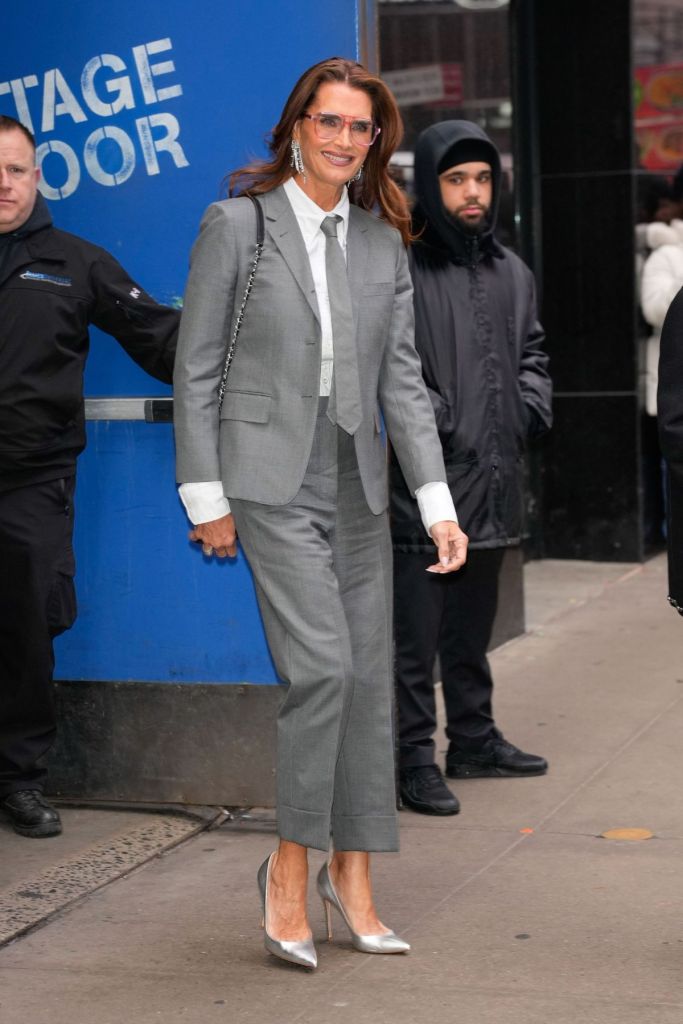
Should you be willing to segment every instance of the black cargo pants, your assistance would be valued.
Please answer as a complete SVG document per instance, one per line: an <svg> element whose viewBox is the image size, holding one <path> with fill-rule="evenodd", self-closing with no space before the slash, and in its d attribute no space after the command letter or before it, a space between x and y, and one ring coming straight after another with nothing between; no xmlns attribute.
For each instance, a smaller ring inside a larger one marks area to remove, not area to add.
<svg viewBox="0 0 683 1024"><path fill-rule="evenodd" d="M20 789L43 788L46 772L42 762L56 737L56 720L52 679L54 666L53 638L70 627L75 619L74 561L72 545L75 477L71 476L0 492L0 798Z"/></svg>

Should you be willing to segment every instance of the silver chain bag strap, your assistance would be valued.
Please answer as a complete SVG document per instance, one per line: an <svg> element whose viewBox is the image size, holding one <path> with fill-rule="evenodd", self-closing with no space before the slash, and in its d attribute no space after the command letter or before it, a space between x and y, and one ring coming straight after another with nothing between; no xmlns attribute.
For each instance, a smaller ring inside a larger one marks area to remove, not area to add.
<svg viewBox="0 0 683 1024"><path fill-rule="evenodd" d="M256 245L248 279L240 308L237 315L218 390L218 409L220 414L227 385L228 376L235 351L237 340L244 316L246 306L253 284L257 267L263 250L265 231L263 210L260 204L254 196L248 196L255 208L257 225L256 236Z"/></svg>

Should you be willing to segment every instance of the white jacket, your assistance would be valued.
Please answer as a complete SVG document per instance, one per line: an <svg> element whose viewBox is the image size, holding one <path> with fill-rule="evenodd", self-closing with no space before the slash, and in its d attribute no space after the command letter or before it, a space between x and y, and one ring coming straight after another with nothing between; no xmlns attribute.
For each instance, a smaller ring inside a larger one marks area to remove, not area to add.
<svg viewBox="0 0 683 1024"><path fill-rule="evenodd" d="M657 412L656 397L657 391L660 331L672 300L683 285L683 220L673 220L670 225L655 222L647 226L647 242L651 252L644 264L641 282L641 306L644 317L654 330L647 342L645 356L645 403L647 414L655 416Z"/></svg>

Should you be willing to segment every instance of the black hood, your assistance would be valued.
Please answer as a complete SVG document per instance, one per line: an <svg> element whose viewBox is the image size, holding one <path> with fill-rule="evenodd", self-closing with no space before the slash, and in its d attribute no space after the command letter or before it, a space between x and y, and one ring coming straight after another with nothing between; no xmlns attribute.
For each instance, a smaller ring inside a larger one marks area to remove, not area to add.
<svg viewBox="0 0 683 1024"><path fill-rule="evenodd" d="M457 262L471 264L487 255L502 256L503 252L494 238L501 190L501 165L498 150L483 130L472 122L461 120L439 122L424 130L418 138L415 149L414 180L416 203L413 217L415 232L422 232L420 240L425 246L444 251ZM492 201L487 220L487 226L481 234L474 236L461 229L453 217L446 211L441 198L439 176L447 167L473 160L488 162L492 170Z"/></svg>
<svg viewBox="0 0 683 1024"><path fill-rule="evenodd" d="M42 195L37 193L33 209L27 220L15 231L0 234L0 281L4 280L5 271L10 265L16 248L27 236L52 225L52 218L46 203Z"/></svg>
<svg viewBox="0 0 683 1024"><path fill-rule="evenodd" d="M13 234L15 238L22 238L44 228L52 225L52 217L46 202L42 194L38 191L33 209L29 217Z"/></svg>
<svg viewBox="0 0 683 1024"><path fill-rule="evenodd" d="M42 195L37 193L33 209L26 221L14 231L0 234L0 248L9 249L13 243L27 236L52 225L52 218L48 207Z"/></svg>

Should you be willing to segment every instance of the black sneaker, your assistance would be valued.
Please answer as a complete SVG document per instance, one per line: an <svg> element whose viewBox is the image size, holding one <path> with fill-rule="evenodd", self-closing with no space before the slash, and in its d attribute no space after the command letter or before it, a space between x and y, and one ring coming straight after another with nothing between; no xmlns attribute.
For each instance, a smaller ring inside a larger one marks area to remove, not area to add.
<svg viewBox="0 0 683 1024"><path fill-rule="evenodd" d="M9 817L12 822L15 832L25 837L47 837L60 834L62 830L61 820L58 811L43 798L41 791L33 789L27 789L13 792L0 800L0 807Z"/></svg>
<svg viewBox="0 0 683 1024"><path fill-rule="evenodd" d="M445 783L440 768L435 764L425 766L409 767L400 770L399 777L401 798L404 804L418 813L440 815L453 815L458 813L460 809L459 801Z"/></svg>
<svg viewBox="0 0 683 1024"><path fill-rule="evenodd" d="M452 778L515 777L544 775L548 769L548 762L542 757L524 752L510 743L502 737L493 737L485 742L476 752L460 750L451 744L448 751L446 761L446 776Z"/></svg>

